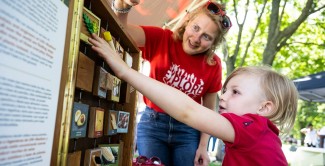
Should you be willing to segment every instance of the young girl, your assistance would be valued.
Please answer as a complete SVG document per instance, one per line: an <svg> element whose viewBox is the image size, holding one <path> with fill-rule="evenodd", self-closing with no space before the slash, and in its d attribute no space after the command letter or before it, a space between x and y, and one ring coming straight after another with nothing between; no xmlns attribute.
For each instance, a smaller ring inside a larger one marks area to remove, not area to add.
<svg viewBox="0 0 325 166"><path fill-rule="evenodd" d="M246 165L266 165L287 166L288 164L284 155L281 149L281 142L279 138L279 129L275 126L278 126L282 132L288 132L292 127L294 123L296 115L298 95L297 91L291 80L265 67L245 67L239 68L232 73L225 81L220 99L220 103L219 114L210 110L194 101L185 94L178 90L167 85L145 76L130 68L123 61L109 46L104 40L95 35L88 40L93 44L93 48L108 64L117 76L126 81L132 86L155 103L173 118L190 126L202 132L208 133L224 141L226 145L226 150L223 165L245 166Z"/></svg>
<svg viewBox="0 0 325 166"><path fill-rule="evenodd" d="M210 1L195 10L189 12L180 26L174 32L168 29L163 29L159 27L135 25L128 23L128 12L133 9L131 7L138 4L140 0L112 0L112 8L119 19L136 44L142 51L142 58L150 63L150 72L149 77L176 88L191 97L195 101L212 110L216 110L217 93L221 88L222 73L221 68L221 59L213 52L220 43L231 26L230 20L223 9L220 4ZM207 148L209 136L172 118L160 107L153 101L144 95L144 100L146 107L142 116L137 126L137 147L140 154L148 157L158 156L165 165L182 166L188 166L193 165L194 161L198 162L200 160L207 166L209 162L209 157L207 152Z"/></svg>

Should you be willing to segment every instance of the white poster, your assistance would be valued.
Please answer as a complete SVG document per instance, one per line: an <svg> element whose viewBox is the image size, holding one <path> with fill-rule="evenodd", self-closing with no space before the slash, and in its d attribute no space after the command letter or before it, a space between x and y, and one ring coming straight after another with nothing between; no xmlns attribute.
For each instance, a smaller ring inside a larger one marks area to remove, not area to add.
<svg viewBox="0 0 325 166"><path fill-rule="evenodd" d="M45 166L50 165L52 147L57 108L62 65L68 13L68 7L60 0L1 0L0 3L0 165L34 165Z"/></svg>

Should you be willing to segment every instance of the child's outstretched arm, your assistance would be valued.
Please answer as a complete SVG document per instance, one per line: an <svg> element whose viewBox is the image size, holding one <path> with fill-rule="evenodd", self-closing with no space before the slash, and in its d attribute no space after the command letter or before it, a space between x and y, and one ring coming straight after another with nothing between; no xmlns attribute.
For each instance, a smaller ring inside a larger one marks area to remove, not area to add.
<svg viewBox="0 0 325 166"><path fill-rule="evenodd" d="M219 138L225 141L232 142L234 141L234 130L231 124L227 119L215 112L210 110L194 101L189 97L187 95L176 89L160 82L150 78L128 67L126 63L119 57L116 52L111 49L107 42L97 36L93 34L92 37L94 38L89 38L89 42L93 44L92 49L98 53L106 62L111 68L114 72L116 76L123 80L127 82L136 89L156 104L171 116L179 121L184 123L196 129L214 136Z"/></svg>

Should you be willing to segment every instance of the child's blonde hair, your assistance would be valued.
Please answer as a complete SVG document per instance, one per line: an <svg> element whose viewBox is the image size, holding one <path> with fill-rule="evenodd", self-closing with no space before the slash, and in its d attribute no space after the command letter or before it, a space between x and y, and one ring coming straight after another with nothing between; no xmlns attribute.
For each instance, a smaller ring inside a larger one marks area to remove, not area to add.
<svg viewBox="0 0 325 166"><path fill-rule="evenodd" d="M237 75L244 74L254 74L260 77L260 82L261 88L264 92L267 99L273 102L275 112L270 116L266 118L270 119L275 125L277 125L282 133L288 133L292 128L294 124L296 116L297 109L298 93L293 81L282 75L274 71L270 67L262 66L253 66L249 67L242 67L238 68L233 72L227 78L223 86L225 88L230 79Z"/></svg>

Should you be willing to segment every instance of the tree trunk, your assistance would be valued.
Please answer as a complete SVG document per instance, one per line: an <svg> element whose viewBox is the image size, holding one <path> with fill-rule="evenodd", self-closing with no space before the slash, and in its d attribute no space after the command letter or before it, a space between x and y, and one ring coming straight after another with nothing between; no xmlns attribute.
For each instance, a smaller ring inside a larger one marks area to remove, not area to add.
<svg viewBox="0 0 325 166"><path fill-rule="evenodd" d="M277 52L274 48L270 47L266 47L263 53L263 62L261 62L265 65L267 65L272 66L273 64L273 62L275 58L275 56Z"/></svg>

